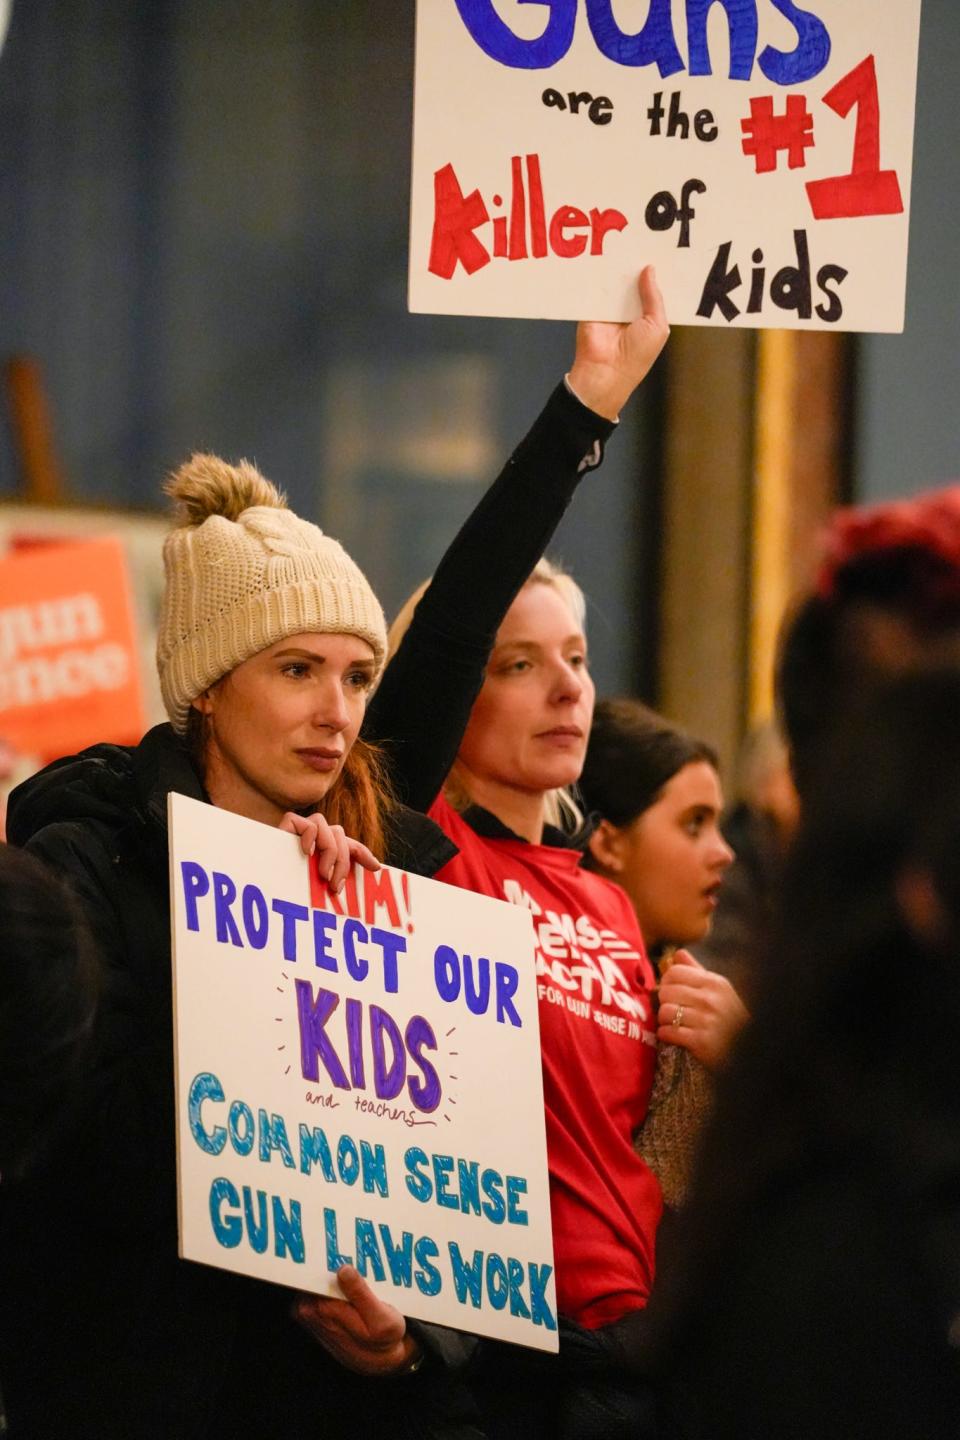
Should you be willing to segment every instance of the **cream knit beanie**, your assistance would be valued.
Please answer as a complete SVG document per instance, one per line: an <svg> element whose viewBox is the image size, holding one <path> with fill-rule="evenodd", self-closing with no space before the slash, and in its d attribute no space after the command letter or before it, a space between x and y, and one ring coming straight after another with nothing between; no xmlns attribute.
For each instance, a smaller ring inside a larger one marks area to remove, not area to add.
<svg viewBox="0 0 960 1440"><path fill-rule="evenodd" d="M157 647L157 664L164 704L175 731L185 732L191 702L241 662L287 636L309 632L357 634L372 646L378 675L386 654L386 629L382 609L362 572L337 542L287 508L284 496L247 461L233 466L212 455L197 454L170 477L164 489L180 506L179 522L163 544L166 584L162 600Z"/></svg>

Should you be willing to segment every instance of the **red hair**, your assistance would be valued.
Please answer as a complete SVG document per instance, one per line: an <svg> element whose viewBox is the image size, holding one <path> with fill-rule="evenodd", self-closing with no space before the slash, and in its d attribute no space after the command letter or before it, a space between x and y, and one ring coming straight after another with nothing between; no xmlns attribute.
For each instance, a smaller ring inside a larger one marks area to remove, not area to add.
<svg viewBox="0 0 960 1440"><path fill-rule="evenodd" d="M829 603L864 597L878 603L891 603L922 629L934 629L943 624L952 624L960 615L960 485L955 485L910 499L838 511L826 532L824 557L818 574L817 591Z"/></svg>

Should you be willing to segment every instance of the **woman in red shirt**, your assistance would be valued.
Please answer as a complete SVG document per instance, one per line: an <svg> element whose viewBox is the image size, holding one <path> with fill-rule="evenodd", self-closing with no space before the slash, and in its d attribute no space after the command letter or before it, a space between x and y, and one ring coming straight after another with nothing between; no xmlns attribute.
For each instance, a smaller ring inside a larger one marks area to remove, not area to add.
<svg viewBox="0 0 960 1440"><path fill-rule="evenodd" d="M449 780L427 811L459 849L435 878L529 908L534 921L557 1303L561 1319L561 1363L504 1346L484 1346L478 1392L486 1435L610 1435L610 1412L622 1417L625 1433L640 1434L649 1409L619 1353L630 1341L653 1284L655 1236L662 1208L659 1183L634 1150L633 1138L646 1113L656 1061L655 978L629 898L619 886L583 868L580 838L549 822L560 792L578 779L590 730L594 696L581 621L569 604L569 587L541 565L513 602L500 626ZM394 663L406 665L408 685L419 671L416 615ZM604 1429L584 1423L585 1389L603 1407Z"/></svg>
<svg viewBox="0 0 960 1440"><path fill-rule="evenodd" d="M639 1436L653 1433L653 1401L635 1374L642 1315L653 1283L655 1235L661 1211L659 1184L634 1149L633 1138L645 1115L656 1058L655 979L631 904L621 888L581 867L583 837L560 825L563 792L580 775L591 725L594 689L587 665L582 596L572 582L538 559L582 475L594 465L623 403L667 337L662 302L649 271L640 279L645 329L581 326L575 365L552 405L565 414L569 445L583 446L572 483L560 482L562 456L546 456L512 484L506 476L468 522L420 598L368 713L367 727L386 747L401 800L424 809L459 849L436 878L530 908L534 921L558 1310L561 1316L561 1358L484 1342L473 1379L483 1434L496 1436Z"/></svg>

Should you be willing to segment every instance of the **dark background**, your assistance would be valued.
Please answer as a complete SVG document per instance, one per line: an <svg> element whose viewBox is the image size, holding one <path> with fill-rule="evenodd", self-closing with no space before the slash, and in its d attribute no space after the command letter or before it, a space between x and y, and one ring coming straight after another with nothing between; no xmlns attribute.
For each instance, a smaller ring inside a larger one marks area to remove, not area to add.
<svg viewBox="0 0 960 1440"><path fill-rule="evenodd" d="M56 440L74 498L115 507L155 508L162 475L197 447L250 458L288 491L293 506L335 532L367 570L390 613L436 562L444 542L570 361L572 325L412 316L405 311L413 59L413 0L16 0L0 64L0 358L23 351L40 359L51 402ZM955 91L960 65L960 22L954 0L924 0L907 335L858 341L854 481L861 498L915 489L957 474L958 222ZM601 691L641 685L650 643L641 598L649 589L658 537L639 521L654 512L661 381L633 408L553 550L570 564L590 595L594 668ZM0 495L13 493L17 480L9 434L0 433Z"/></svg>

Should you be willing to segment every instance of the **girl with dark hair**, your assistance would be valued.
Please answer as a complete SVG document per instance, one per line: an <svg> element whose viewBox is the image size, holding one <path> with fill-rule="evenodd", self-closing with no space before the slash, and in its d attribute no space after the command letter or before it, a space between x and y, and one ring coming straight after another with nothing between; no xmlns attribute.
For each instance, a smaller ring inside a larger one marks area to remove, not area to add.
<svg viewBox="0 0 960 1440"><path fill-rule="evenodd" d="M706 743L692 737L638 701L626 698L604 700L597 704L579 790L587 809L600 817L590 837L586 864L624 888L631 901L648 948L656 960L667 953L673 963L664 969L659 989L658 1038L664 1042L679 1045L711 1068L719 1064L747 1015L728 979L703 968L686 952L674 958L674 950L703 940L709 930L723 876L734 857L719 828L723 801L716 753Z"/></svg>
<svg viewBox="0 0 960 1440"><path fill-rule="evenodd" d="M287 508L282 496L252 468L200 455L174 477L169 491L180 507L180 522L167 539L157 662L170 724L156 727L134 748L100 745L50 767L12 793L8 833L68 876L87 913L106 969L95 1068L59 1138L55 1165L31 1178L0 1218L0 1357L11 1421L22 1440L105 1437L322 1437L372 1434L455 1435L444 1375L425 1365L420 1337L350 1269L338 1273L345 1300L305 1297L295 1308L285 1290L177 1259L166 795L172 790L297 834L336 890L353 861L376 868L375 854L414 873L434 874L456 851L435 823L395 800L374 738L391 739L367 706L385 663L386 635L382 612L364 576L338 544ZM583 476L598 464L616 415L658 355L668 332L651 271L640 285L643 313L630 325L581 325L572 369L442 562L444 606L485 633L495 627L528 569L528 548L545 543ZM442 636L427 684L399 701L416 721L420 782L437 789L450 763L476 687L472 665L465 671L454 634ZM395 780L404 800L409 774L398 751Z"/></svg>
<svg viewBox="0 0 960 1440"><path fill-rule="evenodd" d="M747 1016L739 996L727 978L707 969L682 947L703 940L709 931L721 884L734 855L719 829L722 798L717 756L711 747L678 728L634 698L604 700L597 705L579 792L595 819L585 863L627 891L657 970L657 1066L648 1112L635 1137L635 1147L658 1178L668 1212L686 1203L696 1145L712 1102L712 1070L722 1063Z"/></svg>
<svg viewBox="0 0 960 1440"><path fill-rule="evenodd" d="M673 1433L690 1440L775 1436L780 1440L945 1440L956 1435L960 1408L960 1091L955 1078L960 1025L960 674L955 671L907 676L877 691L831 738L787 865L779 924L748 1030L720 1084L691 1206L674 1238L658 1326L661 1366L673 1382Z"/></svg>

